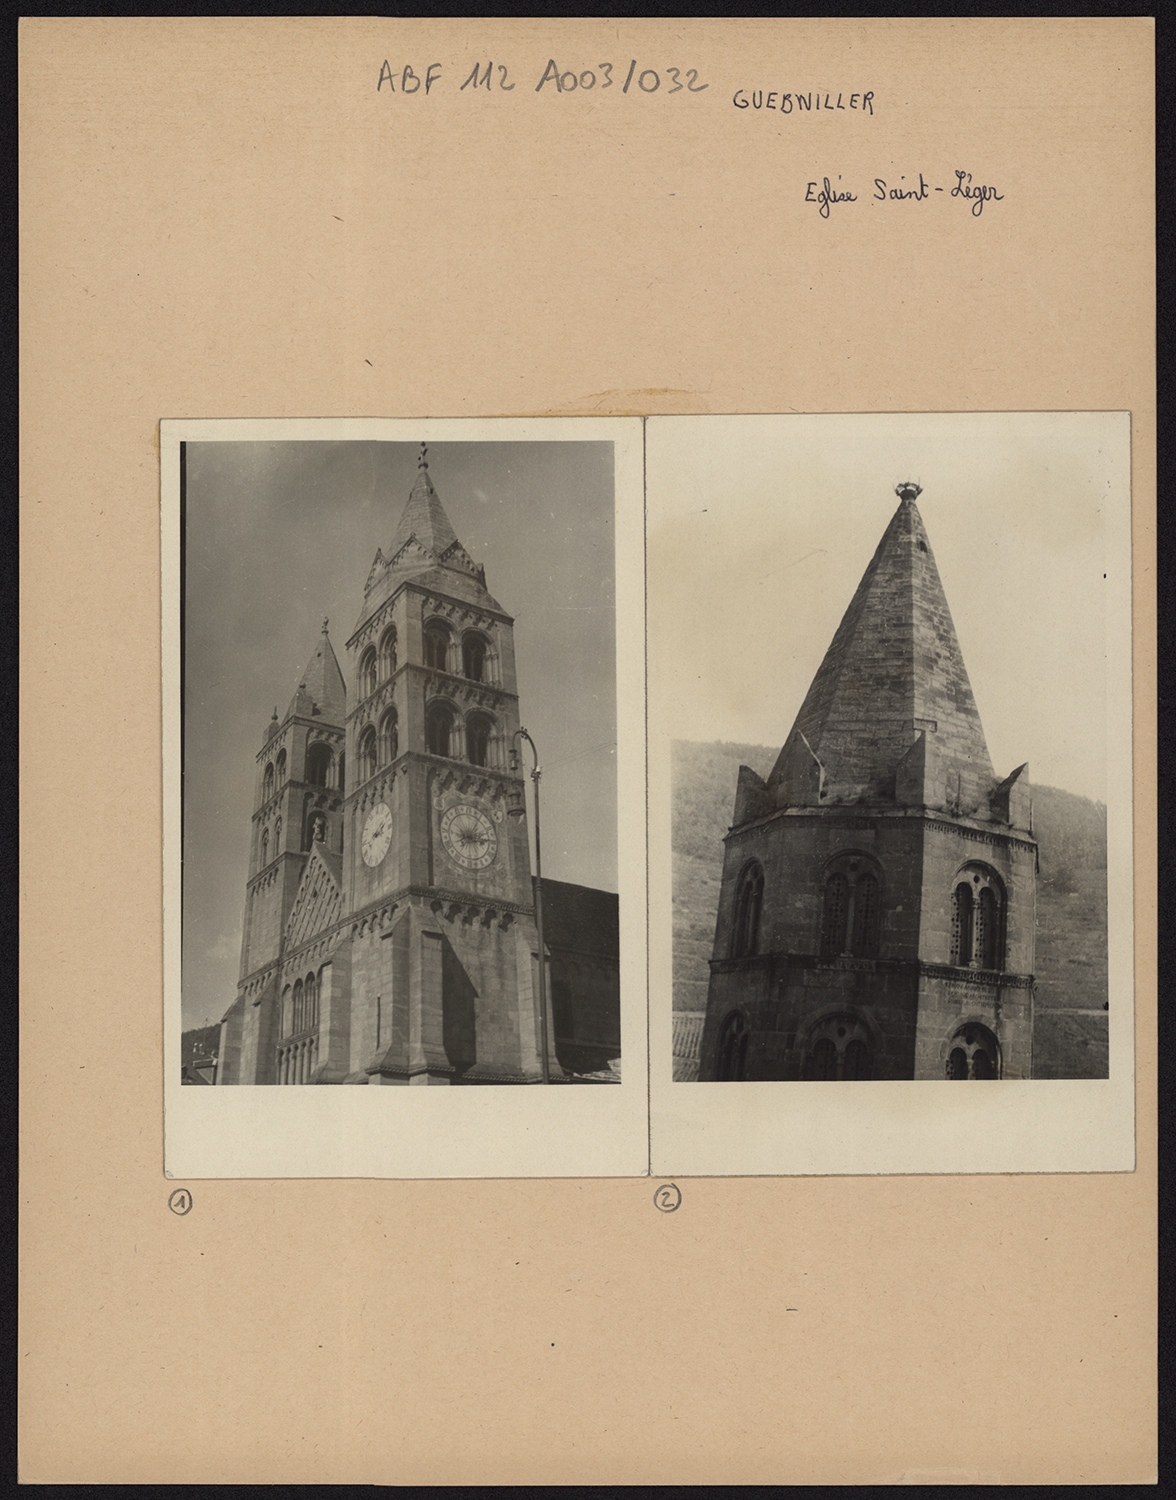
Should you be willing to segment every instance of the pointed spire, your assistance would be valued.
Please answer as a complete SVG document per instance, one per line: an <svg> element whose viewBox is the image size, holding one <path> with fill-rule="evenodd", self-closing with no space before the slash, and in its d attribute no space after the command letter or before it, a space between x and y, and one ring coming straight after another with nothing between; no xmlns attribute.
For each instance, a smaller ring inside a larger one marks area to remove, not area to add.
<svg viewBox="0 0 1176 1500"><path fill-rule="evenodd" d="M437 560L458 538L443 508L432 483L428 468L426 444L421 443L417 475L387 555L389 561L393 561L408 542L412 541Z"/></svg>
<svg viewBox="0 0 1176 1500"><path fill-rule="evenodd" d="M327 621L324 621L319 643L300 678L299 685L287 712L307 715L317 708L317 716L330 723L343 724L346 712L346 691L341 671L327 632Z"/></svg>
<svg viewBox="0 0 1176 1500"><path fill-rule="evenodd" d="M899 799L986 816L994 778L984 735L950 612L916 500L921 488L909 480L895 489L901 500L838 628L768 781L784 804L811 802L811 761L817 761L824 772L819 795L823 804ZM911 757L911 750L922 735L926 744ZM803 768L805 785L792 787Z"/></svg>

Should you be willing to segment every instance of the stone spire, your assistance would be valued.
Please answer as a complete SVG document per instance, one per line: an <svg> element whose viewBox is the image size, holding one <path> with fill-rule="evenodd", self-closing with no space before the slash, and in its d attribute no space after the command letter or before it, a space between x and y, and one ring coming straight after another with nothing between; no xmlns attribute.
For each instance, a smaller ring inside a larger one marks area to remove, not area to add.
<svg viewBox="0 0 1176 1500"><path fill-rule="evenodd" d="M326 722L340 725L344 723L346 712L346 691L342 674L327 632L327 620L324 620L318 644L299 680L299 685L286 713L320 717Z"/></svg>
<svg viewBox="0 0 1176 1500"><path fill-rule="evenodd" d="M777 805L827 805L876 801L932 807L967 816L989 817L995 781L986 742L944 591L916 501L920 487L909 483L896 488L901 500L834 636L768 781Z"/></svg>
<svg viewBox="0 0 1176 1500"><path fill-rule="evenodd" d="M414 541L421 550L438 560L457 541L457 537L436 493L429 475L426 444L422 443L418 463L418 472L387 555L389 562L393 563L408 543Z"/></svg>

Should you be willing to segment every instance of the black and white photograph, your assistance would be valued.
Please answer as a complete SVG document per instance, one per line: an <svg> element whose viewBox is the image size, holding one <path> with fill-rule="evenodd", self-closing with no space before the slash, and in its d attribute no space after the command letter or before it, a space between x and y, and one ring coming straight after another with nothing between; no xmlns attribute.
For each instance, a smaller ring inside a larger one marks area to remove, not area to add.
<svg viewBox="0 0 1176 1500"><path fill-rule="evenodd" d="M670 981L650 1003L672 1017L672 1085L692 1096L715 1084L727 1106L734 1085L773 1087L791 1111L860 1110L881 1084L981 1081L1001 1085L1129 1079L1132 1000L1128 951L1130 790L1126 543L1129 509L1126 414L1041 414L757 418L650 424L649 455L651 785L659 786L661 829L669 844L652 952L671 951L657 971ZM1117 934L1108 928L1108 807L1120 921Z"/></svg>
<svg viewBox="0 0 1176 1500"><path fill-rule="evenodd" d="M178 1080L181 1089L369 1087L616 1089L624 1080L619 913L616 442L599 438L447 440L435 423L419 441L284 434L226 441L194 431L178 448L182 595L182 935Z"/></svg>

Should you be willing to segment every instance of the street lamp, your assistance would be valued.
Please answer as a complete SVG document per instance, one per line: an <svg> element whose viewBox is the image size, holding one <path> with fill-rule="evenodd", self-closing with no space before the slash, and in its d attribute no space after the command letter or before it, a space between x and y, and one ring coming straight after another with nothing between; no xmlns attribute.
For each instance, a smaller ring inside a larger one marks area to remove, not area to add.
<svg viewBox="0 0 1176 1500"><path fill-rule="evenodd" d="M537 750L533 740L525 728L520 727L513 736L514 741L524 739L530 748L533 760L530 775L534 785L535 823L535 908L538 948L538 972L540 1036L541 1080L544 1085L550 1084L548 1052L546 976L546 965L543 926L540 827L539 784L541 772ZM508 817L522 817L525 813L525 799L519 794L519 805L509 808ZM512 746L512 771L519 768L517 749Z"/></svg>

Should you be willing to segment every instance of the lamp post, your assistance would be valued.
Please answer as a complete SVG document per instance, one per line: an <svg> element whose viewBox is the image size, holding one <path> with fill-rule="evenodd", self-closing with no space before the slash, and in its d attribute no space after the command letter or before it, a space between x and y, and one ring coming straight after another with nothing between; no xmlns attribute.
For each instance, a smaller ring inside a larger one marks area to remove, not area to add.
<svg viewBox="0 0 1176 1500"><path fill-rule="evenodd" d="M530 774L534 787L535 827L535 908L538 949L538 973L541 1080L544 1085L550 1084L548 1049L546 977L546 966L543 925L540 826L539 786L541 771L537 750L533 740L525 728L520 727L513 736L514 742L523 738L531 749L533 764ZM510 809L508 815L514 817L525 815L525 798L521 805ZM512 769L518 769L517 749L512 746Z"/></svg>

